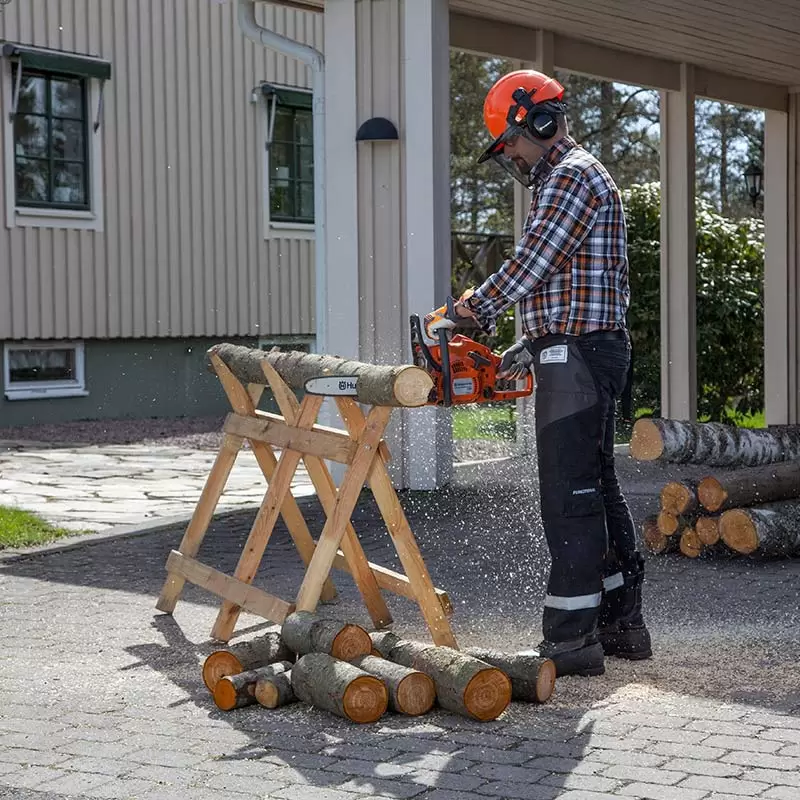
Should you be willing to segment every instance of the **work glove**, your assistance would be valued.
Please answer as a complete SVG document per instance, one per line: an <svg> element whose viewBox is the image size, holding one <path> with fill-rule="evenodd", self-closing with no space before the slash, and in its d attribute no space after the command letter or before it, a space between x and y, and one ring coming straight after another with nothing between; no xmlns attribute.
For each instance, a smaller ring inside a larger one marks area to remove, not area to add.
<svg viewBox="0 0 800 800"><path fill-rule="evenodd" d="M462 305L457 308L455 299L451 296L444 305L425 315L423 322L424 330L427 337L432 340L436 340L441 329L451 330L458 325L462 325L472 320L475 325L475 315ZM474 293L474 289L468 289L461 296L457 302L461 303Z"/></svg>
<svg viewBox="0 0 800 800"><path fill-rule="evenodd" d="M513 345L502 353L500 362L497 373L497 377L503 379L520 380L524 379L531 370L534 362L534 358L533 354L529 348L529 342L526 337L522 337Z"/></svg>

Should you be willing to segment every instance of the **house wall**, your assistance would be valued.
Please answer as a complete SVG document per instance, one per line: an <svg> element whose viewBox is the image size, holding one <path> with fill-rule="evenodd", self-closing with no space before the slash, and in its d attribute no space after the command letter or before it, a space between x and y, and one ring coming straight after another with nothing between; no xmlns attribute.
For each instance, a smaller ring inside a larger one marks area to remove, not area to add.
<svg viewBox="0 0 800 800"><path fill-rule="evenodd" d="M279 230L263 224L264 106L251 104L251 89L262 81L311 88L308 67L245 40L236 23L236 4L191 0L16 0L0 13L0 39L100 56L112 62L112 77L105 89L103 122L97 134L101 139L103 188L102 230L69 230L57 227L10 227L0 223L0 340L80 338L86 340L314 333L314 230ZM321 49L323 42L322 15L258 3L259 23ZM4 58L1 84L3 154L10 127L5 112L10 106L11 68ZM8 218L6 190L0 193L0 221ZM0 162L5 183L8 179L5 157Z"/></svg>

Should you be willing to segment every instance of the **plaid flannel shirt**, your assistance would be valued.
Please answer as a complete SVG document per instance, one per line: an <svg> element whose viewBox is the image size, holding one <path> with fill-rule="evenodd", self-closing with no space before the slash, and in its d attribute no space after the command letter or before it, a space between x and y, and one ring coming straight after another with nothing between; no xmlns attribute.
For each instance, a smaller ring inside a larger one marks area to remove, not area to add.
<svg viewBox="0 0 800 800"><path fill-rule="evenodd" d="M494 333L497 315L519 301L523 332L532 339L549 333L579 335L598 330L623 328L630 298L625 217L619 192L613 180L601 163L568 136L558 141L534 169L531 207L514 255L509 259L476 290L470 304L485 331Z"/></svg>

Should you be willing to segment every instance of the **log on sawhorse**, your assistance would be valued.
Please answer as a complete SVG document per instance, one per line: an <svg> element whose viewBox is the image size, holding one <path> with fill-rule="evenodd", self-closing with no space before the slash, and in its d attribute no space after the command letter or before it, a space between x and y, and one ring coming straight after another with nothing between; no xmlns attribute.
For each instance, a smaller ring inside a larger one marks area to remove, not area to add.
<svg viewBox="0 0 800 800"><path fill-rule="evenodd" d="M394 408L424 406L432 383L429 375L415 366L383 367L326 356L258 350L221 343L207 352L211 369L216 373L233 409L223 424L224 439L178 550L170 553L166 565L168 575L155 608L171 615L187 580L221 597L223 602L211 632L212 638L229 641L242 609L279 624L294 610L314 611L320 601L332 600L337 594L329 573L332 567L351 573L375 628L384 628L393 621L380 590L384 589L417 602L435 644L458 648L448 619L453 610L447 594L434 586L386 468L390 455L383 435ZM245 440L250 444L268 486L233 575L216 570L196 558L231 471ZM283 520L305 566L304 578L293 603L251 586L279 515ZM405 575L368 561L351 522L351 516L364 484L369 486L393 541ZM291 482L302 459L327 518L319 540L315 541L291 492ZM346 430L317 425L315 421L326 396L334 397ZM256 408L267 384L271 388L281 415L263 412ZM341 486L337 488L324 460L348 465ZM366 416L359 403L372 406ZM300 402L293 390L306 392ZM340 395L342 384L350 394Z"/></svg>

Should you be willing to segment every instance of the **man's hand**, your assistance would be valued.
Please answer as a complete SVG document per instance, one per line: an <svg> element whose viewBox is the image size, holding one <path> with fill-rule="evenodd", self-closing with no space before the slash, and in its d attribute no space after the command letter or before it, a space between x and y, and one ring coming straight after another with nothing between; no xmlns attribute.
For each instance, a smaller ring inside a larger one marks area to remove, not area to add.
<svg viewBox="0 0 800 800"><path fill-rule="evenodd" d="M470 289L463 293L457 302L450 296L446 304L427 314L424 318L423 323L425 332L429 339L435 340L440 329L453 329L465 319L475 320L475 314L462 302L475 291Z"/></svg>
<svg viewBox="0 0 800 800"><path fill-rule="evenodd" d="M534 362L534 357L528 345L527 337L523 337L513 345L502 353L501 360L496 377L503 379L519 380L524 379L531 370Z"/></svg>

